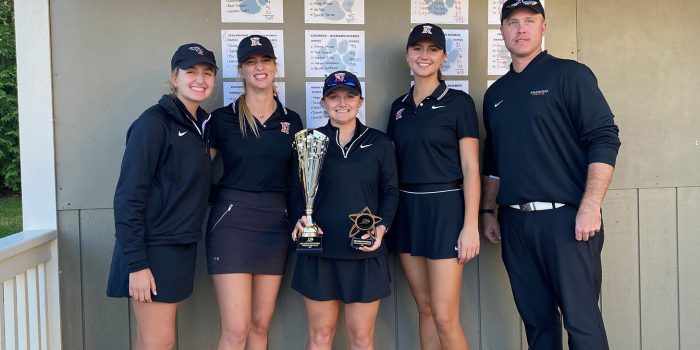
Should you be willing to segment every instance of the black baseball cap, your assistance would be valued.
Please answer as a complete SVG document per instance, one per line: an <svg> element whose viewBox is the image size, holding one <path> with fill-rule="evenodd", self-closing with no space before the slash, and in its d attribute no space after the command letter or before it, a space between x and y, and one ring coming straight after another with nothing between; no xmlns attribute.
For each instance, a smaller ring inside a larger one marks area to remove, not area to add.
<svg viewBox="0 0 700 350"><path fill-rule="evenodd" d="M430 23L426 23L417 25L413 28L410 34L407 42L406 49L413 45L417 42L424 39L430 40L434 42L437 46L443 50L445 50L446 45L446 41L444 33L441 27Z"/></svg>
<svg viewBox="0 0 700 350"><path fill-rule="evenodd" d="M250 56L254 54L259 53L263 55L271 58L276 59L273 46L271 42L267 37L260 35L252 35L242 39L239 43L237 53L237 58L239 63L241 63Z"/></svg>
<svg viewBox="0 0 700 350"><path fill-rule="evenodd" d="M545 18L545 11L542 5L541 1L535 0L507 0L503 5L501 13L501 22L508 17L511 12L518 8L528 8L533 11L540 14Z"/></svg>
<svg viewBox="0 0 700 350"><path fill-rule="evenodd" d="M337 89L342 88L347 90L356 95L362 96L362 91L360 82L356 75L350 72L341 70L332 73L327 76L324 82L323 91L323 97L327 96L328 94Z"/></svg>
<svg viewBox="0 0 700 350"><path fill-rule="evenodd" d="M208 64L218 70L214 53L208 50L201 45L195 43L191 43L180 46L173 55L171 61L171 71L176 68L187 69L197 64L203 63Z"/></svg>

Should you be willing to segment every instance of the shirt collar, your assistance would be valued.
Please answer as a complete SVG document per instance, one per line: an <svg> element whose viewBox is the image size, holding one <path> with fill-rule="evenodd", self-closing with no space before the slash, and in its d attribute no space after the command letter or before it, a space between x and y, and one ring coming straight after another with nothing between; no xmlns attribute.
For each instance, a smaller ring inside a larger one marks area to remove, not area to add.
<svg viewBox="0 0 700 350"><path fill-rule="evenodd" d="M439 85L428 97L440 101L446 94L449 89L446 84L444 80L440 80ZM404 97L401 101L404 105L407 104L411 104L413 100L411 97L413 96L414 87L412 86L408 93Z"/></svg>
<svg viewBox="0 0 700 350"><path fill-rule="evenodd" d="M349 143L351 143L361 135L367 128L364 124L363 125L357 116L355 119L356 125L353 136ZM330 119L329 119L326 125L321 128L327 136L334 138L339 129L332 125Z"/></svg>
<svg viewBox="0 0 700 350"><path fill-rule="evenodd" d="M278 115L287 117L288 113L288 109L282 104L277 95L274 95L273 97L277 104L277 106L275 110L269 118L270 120L276 118ZM239 107L240 97L238 97L232 104L233 113L237 116Z"/></svg>

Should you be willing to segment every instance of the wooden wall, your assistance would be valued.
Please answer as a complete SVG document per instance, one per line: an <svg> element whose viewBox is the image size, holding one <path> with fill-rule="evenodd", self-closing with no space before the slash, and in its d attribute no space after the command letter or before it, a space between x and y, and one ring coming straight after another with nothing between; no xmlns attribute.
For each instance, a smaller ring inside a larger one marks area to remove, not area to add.
<svg viewBox="0 0 700 350"><path fill-rule="evenodd" d="M603 253L603 284L601 303L611 349L695 349L700 348L700 288L698 252L700 248L698 229L700 224L700 187L610 190L604 204L605 242ZM133 336L133 325L127 300L105 298L106 277L113 244L112 211L107 209L62 211L59 216L64 349L128 349L129 337ZM461 309L463 326L473 349L507 350L527 348L500 256L500 248L485 242L481 255L465 268ZM195 295L182 305L178 317L178 331L179 349L214 349L219 332L218 315L213 289L205 268L202 249L200 249ZM392 258L393 294L382 302L376 335L377 349L418 349L417 316L411 295L397 260ZM285 277L270 335L270 349L303 349L306 335L303 301L299 294L289 288L289 279ZM334 349L347 349L346 336L339 331ZM287 268L293 266L294 258L290 255Z"/></svg>

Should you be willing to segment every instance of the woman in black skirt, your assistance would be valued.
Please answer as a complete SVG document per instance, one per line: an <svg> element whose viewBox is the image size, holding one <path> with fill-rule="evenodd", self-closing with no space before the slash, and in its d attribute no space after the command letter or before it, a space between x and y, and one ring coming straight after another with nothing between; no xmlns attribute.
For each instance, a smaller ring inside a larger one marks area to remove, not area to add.
<svg viewBox="0 0 700 350"><path fill-rule="evenodd" d="M353 349L374 349L373 340L374 327L380 300L390 294L390 278L383 238L395 214L398 198L395 155L389 139L380 131L364 126L356 116L363 101L360 83L355 75L346 71L337 71L325 79L321 104L329 117L328 125L317 130L330 138L319 180L317 195L315 199L313 219L323 232L323 252L319 254L298 254L292 284L292 288L303 294L308 318L308 337L307 349L331 349L341 305L344 305L346 330ZM376 240L373 245L356 249L351 247L350 237L367 238L368 233L357 230L358 213L366 212L365 208L373 215L371 219L375 225ZM306 223L306 217L301 217L291 235L295 240Z"/></svg>
<svg viewBox="0 0 700 350"><path fill-rule="evenodd" d="M192 294L197 245L202 235L201 228L206 211L211 169L206 125L209 118L208 113L199 107L201 102L211 95L214 88L217 69L214 54L198 44L187 44L180 47L171 58L171 93L162 97L157 104L146 110L129 128L121 171L114 198L116 240L108 283L107 295L111 297L131 297L137 332L134 347L138 349L152 348L165 349L174 347L176 339L175 321L178 304Z"/></svg>
<svg viewBox="0 0 700 350"><path fill-rule="evenodd" d="M473 101L469 95L461 91L449 89L441 77L440 66L445 60L445 35L440 27L427 23L412 28L406 47L406 60L414 75L415 83L408 93L397 98L392 104L387 133L395 144L399 172L400 204L394 227L398 237L398 250L404 270L418 309L421 349L465 349L469 346L459 321L459 309L463 264L478 255L480 246L477 221L480 191L478 163L478 121Z"/></svg>
<svg viewBox="0 0 700 350"><path fill-rule="evenodd" d="M292 142L294 133L303 129L299 115L283 106L277 96L274 81L277 70L274 49L269 39L260 35L252 35L241 40L237 50L238 70L244 85L244 93L234 103L213 111L211 119L211 147L222 157L224 172L218 183L218 195L210 213L206 240L208 272L212 275L221 317L221 335L218 349L266 349L268 328L273 314L290 242L288 234L290 227L287 212L287 201L294 161Z"/></svg>

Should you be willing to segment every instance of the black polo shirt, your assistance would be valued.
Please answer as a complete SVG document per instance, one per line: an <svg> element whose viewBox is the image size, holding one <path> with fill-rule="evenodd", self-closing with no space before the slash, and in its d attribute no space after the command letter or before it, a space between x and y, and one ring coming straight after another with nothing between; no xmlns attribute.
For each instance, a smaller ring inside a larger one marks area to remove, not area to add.
<svg viewBox="0 0 700 350"><path fill-rule="evenodd" d="M236 102L213 111L210 123L211 132L210 137L211 147L218 149L223 161L223 175L219 182L219 186L230 189L254 192L288 192L295 156L292 147L293 138L294 134L303 128L299 115L293 111L286 108L277 100L277 108L263 125L256 120L260 133L260 138L256 137L252 130L248 127L245 138L241 133L238 112L238 99Z"/></svg>
<svg viewBox="0 0 700 350"><path fill-rule="evenodd" d="M478 120L473 99L463 91L448 88L443 80L433 93L416 106L413 99L413 88L406 94L395 100L392 105L387 128L387 134L394 143L398 160L399 180L400 184L415 184L448 183L463 179L459 151L459 140L464 137L479 138Z"/></svg>
<svg viewBox="0 0 700 350"><path fill-rule="evenodd" d="M328 136L330 140L319 178L319 185L314 204L313 218L317 225L323 229L323 257L345 259L360 259L384 255L387 251L385 242L375 252L361 252L350 247L349 233L353 225L350 214L359 213L367 206L373 214L383 217L379 223L389 228L398 206L398 196L396 164L393 148L389 139L380 131L365 126L357 119L355 133L344 149L338 143L338 129L329 124L316 130Z"/></svg>
<svg viewBox="0 0 700 350"><path fill-rule="evenodd" d="M536 56L519 74L512 70L498 80L487 90L484 100L484 120L486 135L484 146L483 175L500 178L500 188L497 200L500 205L518 204L533 201L558 202L578 206L585 188L588 163L599 162L614 165L620 144L617 127L614 122L612 113L591 70L584 65L572 60L561 59L551 56L546 51Z"/></svg>

